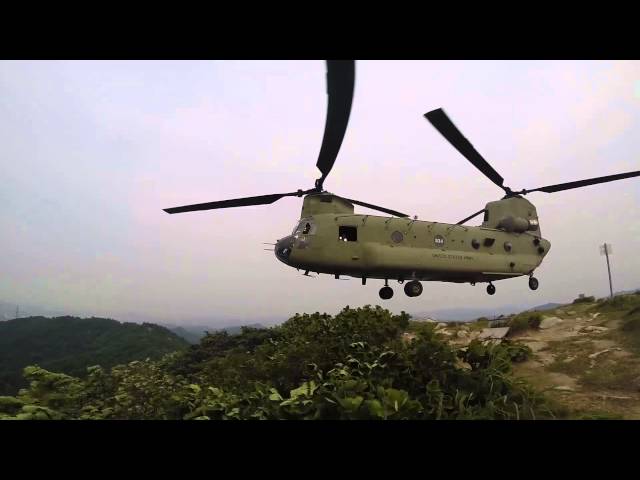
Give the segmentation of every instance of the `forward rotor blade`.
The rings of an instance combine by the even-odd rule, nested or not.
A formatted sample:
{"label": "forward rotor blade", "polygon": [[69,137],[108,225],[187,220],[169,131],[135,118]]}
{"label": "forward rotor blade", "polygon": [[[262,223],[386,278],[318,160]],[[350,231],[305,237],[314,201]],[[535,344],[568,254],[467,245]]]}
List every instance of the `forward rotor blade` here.
{"label": "forward rotor blade", "polygon": [[458,222],[457,221],[457,225],[461,225],[472,219],[477,216],[486,211],[486,209],[483,209],[462,220]]}
{"label": "forward rotor blade", "polygon": [[270,204],[286,196],[300,196],[308,192],[299,191],[290,193],[274,194],[225,200],[198,204],[163,209],[166,212],[172,214],[194,211],[247,206],[255,205]]}
{"label": "forward rotor blade", "polygon": [[346,130],[349,119],[352,104],[355,76],[355,61],[327,61],[327,89],[328,101],[327,114],[324,135],[316,167],[322,172],[321,183],[331,170],[340,149]]}
{"label": "forward rotor blade", "polygon": [[625,173],[612,175],[570,182],[547,186],[535,189],[522,191],[524,194],[537,191],[541,191],[547,193],[553,193],[566,190],[583,187],[596,184],[609,182],[633,177],[640,176],[640,171],[636,171]]}
{"label": "forward rotor blade", "polygon": [[423,114],[426,118],[459,152],[495,184],[509,193],[508,188],[503,186],[503,179],[477,151],[473,146],[462,134],[452,122],[441,108]]}
{"label": "forward rotor blade", "polygon": [[356,200],[349,199],[344,197],[338,197],[354,204],[375,210],[390,214],[390,215],[400,217],[408,217],[409,215],[389,209],[382,207],[370,204]]}

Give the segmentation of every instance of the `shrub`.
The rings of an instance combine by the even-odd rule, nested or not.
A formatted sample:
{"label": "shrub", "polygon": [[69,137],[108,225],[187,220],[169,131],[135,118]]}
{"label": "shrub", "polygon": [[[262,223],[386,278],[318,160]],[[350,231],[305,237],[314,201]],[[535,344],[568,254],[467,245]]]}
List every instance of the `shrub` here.
{"label": "shrub", "polygon": [[539,328],[542,318],[541,314],[536,312],[527,312],[514,316],[509,323],[510,329],[510,333],[516,333],[528,330],[529,329],[535,329]]}
{"label": "shrub", "polygon": [[86,379],[78,379],[32,367],[24,370],[32,386],[15,398],[1,398],[0,418],[129,419],[517,419],[549,418],[553,416],[544,399],[524,381],[511,376],[512,362],[524,359],[530,352],[527,347],[512,342],[486,345],[474,339],[466,349],[457,350],[431,328],[422,328],[412,342],[403,342],[399,337],[408,326],[409,318],[407,314],[394,315],[379,307],[347,308],[335,316],[323,314],[297,315],[281,326],[263,330],[245,330],[239,336],[210,335],[187,352],[170,355],[159,361],[137,361],[115,367],[109,372],[92,366]]}
{"label": "shrub", "polygon": [[592,303],[596,301],[594,296],[584,296],[586,297],[576,298],[573,302],[573,304],[588,303]]}
{"label": "shrub", "polygon": [[599,299],[597,307],[598,310],[611,311],[630,309],[635,307],[640,306],[640,298],[635,295],[619,295],[612,298]]}

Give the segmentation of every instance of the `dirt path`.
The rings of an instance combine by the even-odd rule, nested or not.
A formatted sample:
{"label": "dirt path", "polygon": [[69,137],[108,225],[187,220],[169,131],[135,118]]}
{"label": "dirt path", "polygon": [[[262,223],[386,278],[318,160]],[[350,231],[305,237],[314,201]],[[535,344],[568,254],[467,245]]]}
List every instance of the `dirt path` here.
{"label": "dirt path", "polygon": [[[525,379],[540,391],[544,391],[552,401],[565,410],[569,418],[611,418],[640,419],[640,355],[625,348],[623,335],[619,329],[621,325],[620,315],[595,312],[595,303],[569,305],[545,312],[539,329],[533,329],[508,337],[528,345],[533,353],[532,358],[522,363],[514,363],[514,375]],[[466,325],[438,324],[437,329],[449,338],[454,345],[461,347],[480,335],[481,328]]]}
{"label": "dirt path", "polygon": [[571,306],[544,315],[540,330],[531,330],[513,337],[529,346],[534,353],[533,358],[523,363],[514,365],[514,374],[526,379],[537,388],[545,390],[556,401],[582,416],[597,418],[599,414],[609,414],[627,419],[640,419],[640,391],[631,379],[640,377],[640,359],[618,342],[613,334],[621,323],[602,314],[586,312],[587,308],[575,308]]}

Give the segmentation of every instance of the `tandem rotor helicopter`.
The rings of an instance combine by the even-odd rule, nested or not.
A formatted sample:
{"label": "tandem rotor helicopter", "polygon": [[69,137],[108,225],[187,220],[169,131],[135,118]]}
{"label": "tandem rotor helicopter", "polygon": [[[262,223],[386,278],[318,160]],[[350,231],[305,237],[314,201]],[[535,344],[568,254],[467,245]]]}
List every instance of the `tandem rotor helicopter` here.
{"label": "tandem rotor helicopter", "polygon": [[[551,193],[638,176],[640,171],[631,172],[515,191],[504,185],[503,179],[477,151],[455,126],[442,109],[433,110],[423,115],[469,162],[506,193],[501,199],[487,203],[484,208],[455,224],[421,221],[397,211],[336,195],[324,190],[324,183],[334,164],[345,134],[351,110],[355,77],[355,61],[327,61],[327,84],[328,104],[324,136],[316,165],[322,174],[311,189],[204,203],[164,209],[169,214],[203,210],[269,204],[288,196],[304,197],[301,215],[292,233],[278,240],[273,250],[278,260],[291,267],[308,272],[331,274],[337,279],[342,275],[361,279],[363,286],[369,278],[385,280],[379,292],[381,299],[390,299],[394,295],[388,280],[403,282],[406,296],[417,297],[423,292],[422,281],[470,283],[486,282],[489,296],[495,293],[494,281],[528,275],[530,290],[538,289],[538,280],[532,275],[550,250],[550,242],[541,236],[540,223],[535,206],[522,196],[534,192]],[[354,214],[354,204],[379,211],[390,216]],[[482,226],[464,226],[466,222],[484,213]]]}

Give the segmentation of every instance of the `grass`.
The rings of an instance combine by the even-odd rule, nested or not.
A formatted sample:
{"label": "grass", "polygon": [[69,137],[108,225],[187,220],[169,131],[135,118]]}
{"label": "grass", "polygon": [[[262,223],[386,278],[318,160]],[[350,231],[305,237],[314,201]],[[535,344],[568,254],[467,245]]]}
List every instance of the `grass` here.
{"label": "grass", "polygon": [[630,294],[626,295],[619,295],[612,298],[603,299],[599,299],[596,305],[591,309],[602,312],[612,312],[628,310],[632,310],[640,306],[640,295],[636,294]]}
{"label": "grass", "polygon": [[640,353],[640,306],[638,306],[629,311],[623,318],[623,322],[620,330],[621,341],[627,345],[637,353]]}
{"label": "grass", "polygon": [[581,420],[623,420],[624,416],[621,414],[612,412],[600,411],[596,411],[594,412],[588,412],[583,413],[576,417],[576,419]]}
{"label": "grass", "polygon": [[[627,391],[635,391],[633,381],[640,376],[640,362],[636,359],[615,360],[607,353],[593,360],[588,358],[588,355],[596,352],[595,345],[591,342],[573,342],[559,341],[550,343],[551,347],[555,354],[555,361],[548,366],[549,371],[563,373],[578,378],[579,383],[591,388]],[[565,361],[573,356],[573,360]]]}
{"label": "grass", "polygon": [[[547,348],[554,354],[555,361],[548,366],[549,370],[574,376],[583,374],[591,363],[588,355],[596,352],[596,347],[592,341],[581,339],[577,341],[566,340],[550,341]],[[566,360],[572,357],[575,359],[567,362]]]}
{"label": "grass", "polygon": [[632,381],[640,376],[640,367],[637,361],[631,361],[617,362],[610,360],[602,360],[598,359],[596,365],[591,369],[585,372],[580,379],[580,383],[587,386],[614,390],[634,392],[636,389]]}

